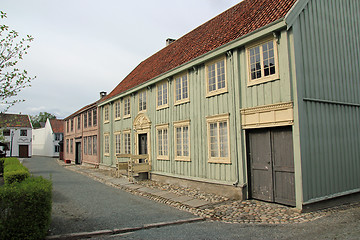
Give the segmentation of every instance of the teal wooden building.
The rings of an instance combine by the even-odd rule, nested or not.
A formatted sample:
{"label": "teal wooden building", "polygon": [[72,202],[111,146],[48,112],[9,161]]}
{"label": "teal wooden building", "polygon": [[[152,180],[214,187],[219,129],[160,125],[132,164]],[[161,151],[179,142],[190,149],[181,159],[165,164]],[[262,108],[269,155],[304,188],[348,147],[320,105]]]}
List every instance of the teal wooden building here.
{"label": "teal wooden building", "polygon": [[116,154],[149,154],[152,167],[151,178],[156,180],[176,183],[243,199],[252,198],[295,206],[300,209],[310,204],[335,197],[360,192],[360,139],[360,131],[358,125],[360,118],[360,24],[360,2],[352,0],[245,0],[173,42],[142,62],[99,103],[100,127],[100,166],[114,168],[117,161]]}

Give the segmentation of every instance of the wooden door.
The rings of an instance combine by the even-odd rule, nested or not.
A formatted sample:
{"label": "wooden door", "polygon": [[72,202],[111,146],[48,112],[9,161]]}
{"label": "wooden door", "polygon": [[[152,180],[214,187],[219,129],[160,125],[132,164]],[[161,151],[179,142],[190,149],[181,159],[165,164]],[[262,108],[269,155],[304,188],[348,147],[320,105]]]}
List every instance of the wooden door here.
{"label": "wooden door", "polygon": [[262,129],[252,130],[248,132],[248,149],[250,194],[252,198],[289,205],[295,205],[295,186],[294,173],[293,150],[292,131],[291,127],[281,127],[277,128]]}
{"label": "wooden door", "polygon": [[82,162],[81,156],[82,156],[81,142],[76,142],[76,146],[75,159],[75,163],[77,164],[81,164]]}
{"label": "wooden door", "polygon": [[[139,138],[138,141],[138,154],[140,155],[144,154],[148,154],[147,134],[146,133],[144,134],[139,134],[138,137]],[[144,162],[144,159],[139,159],[140,164],[141,163]]]}
{"label": "wooden door", "polygon": [[29,146],[27,145],[19,145],[19,157],[22,158],[28,158],[29,156]]}

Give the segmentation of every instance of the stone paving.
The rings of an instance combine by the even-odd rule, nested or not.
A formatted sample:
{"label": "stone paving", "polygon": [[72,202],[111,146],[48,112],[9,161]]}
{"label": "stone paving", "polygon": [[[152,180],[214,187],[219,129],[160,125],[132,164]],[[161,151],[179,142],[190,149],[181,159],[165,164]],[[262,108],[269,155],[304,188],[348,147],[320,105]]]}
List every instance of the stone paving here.
{"label": "stone paving", "polygon": [[333,212],[354,207],[360,207],[360,203],[344,205],[323,210],[305,213],[301,213],[297,209],[281,205],[254,200],[236,201],[218,195],[201,192],[195,189],[186,188],[157,182],[149,180],[141,181],[134,183],[130,183],[127,178],[114,178],[111,171],[101,170],[83,166],[73,165],[66,165],[59,161],[59,163],[65,166],[69,169],[84,174],[108,185],[122,189],[133,194],[143,196],[155,201],[170,205],[181,210],[187,211],[199,216],[210,220],[234,223],[263,224],[288,224],[301,223],[315,220],[328,215]]}

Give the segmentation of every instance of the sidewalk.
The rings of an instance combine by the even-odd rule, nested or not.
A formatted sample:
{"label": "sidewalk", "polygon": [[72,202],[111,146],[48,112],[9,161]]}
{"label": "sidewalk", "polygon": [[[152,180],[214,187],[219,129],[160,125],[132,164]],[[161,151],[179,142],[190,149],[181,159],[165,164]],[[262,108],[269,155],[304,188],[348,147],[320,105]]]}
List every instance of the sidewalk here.
{"label": "sidewalk", "polygon": [[359,207],[360,204],[352,204],[340,206],[333,208],[306,213],[301,213],[296,209],[276,204],[263,202],[255,200],[244,200],[246,201],[231,200],[217,195],[200,192],[194,189],[185,188],[156,182],[149,180],[132,183],[125,177],[119,178],[113,177],[110,171],[102,170],[84,166],[66,164],[61,161],[58,161],[59,164],[70,170],[80,173],[100,182],[149,199],[169,205],[207,219],[235,223],[270,224],[284,224],[301,223],[315,220],[328,215],[333,212],[354,207]]}

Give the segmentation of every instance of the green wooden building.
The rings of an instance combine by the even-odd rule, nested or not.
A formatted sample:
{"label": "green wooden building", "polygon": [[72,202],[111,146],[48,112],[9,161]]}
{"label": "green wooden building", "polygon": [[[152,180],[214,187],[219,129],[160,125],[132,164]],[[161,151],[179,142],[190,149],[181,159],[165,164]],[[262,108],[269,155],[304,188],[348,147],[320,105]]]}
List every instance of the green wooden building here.
{"label": "green wooden building", "polygon": [[151,179],[175,183],[242,199],[252,198],[295,206],[301,210],[309,204],[360,191],[360,139],[360,131],[358,125],[360,118],[360,24],[360,2],[352,0],[245,0],[173,42],[142,62],[99,103],[100,125],[100,166],[105,167],[115,167],[118,154],[149,154],[152,168]]}

